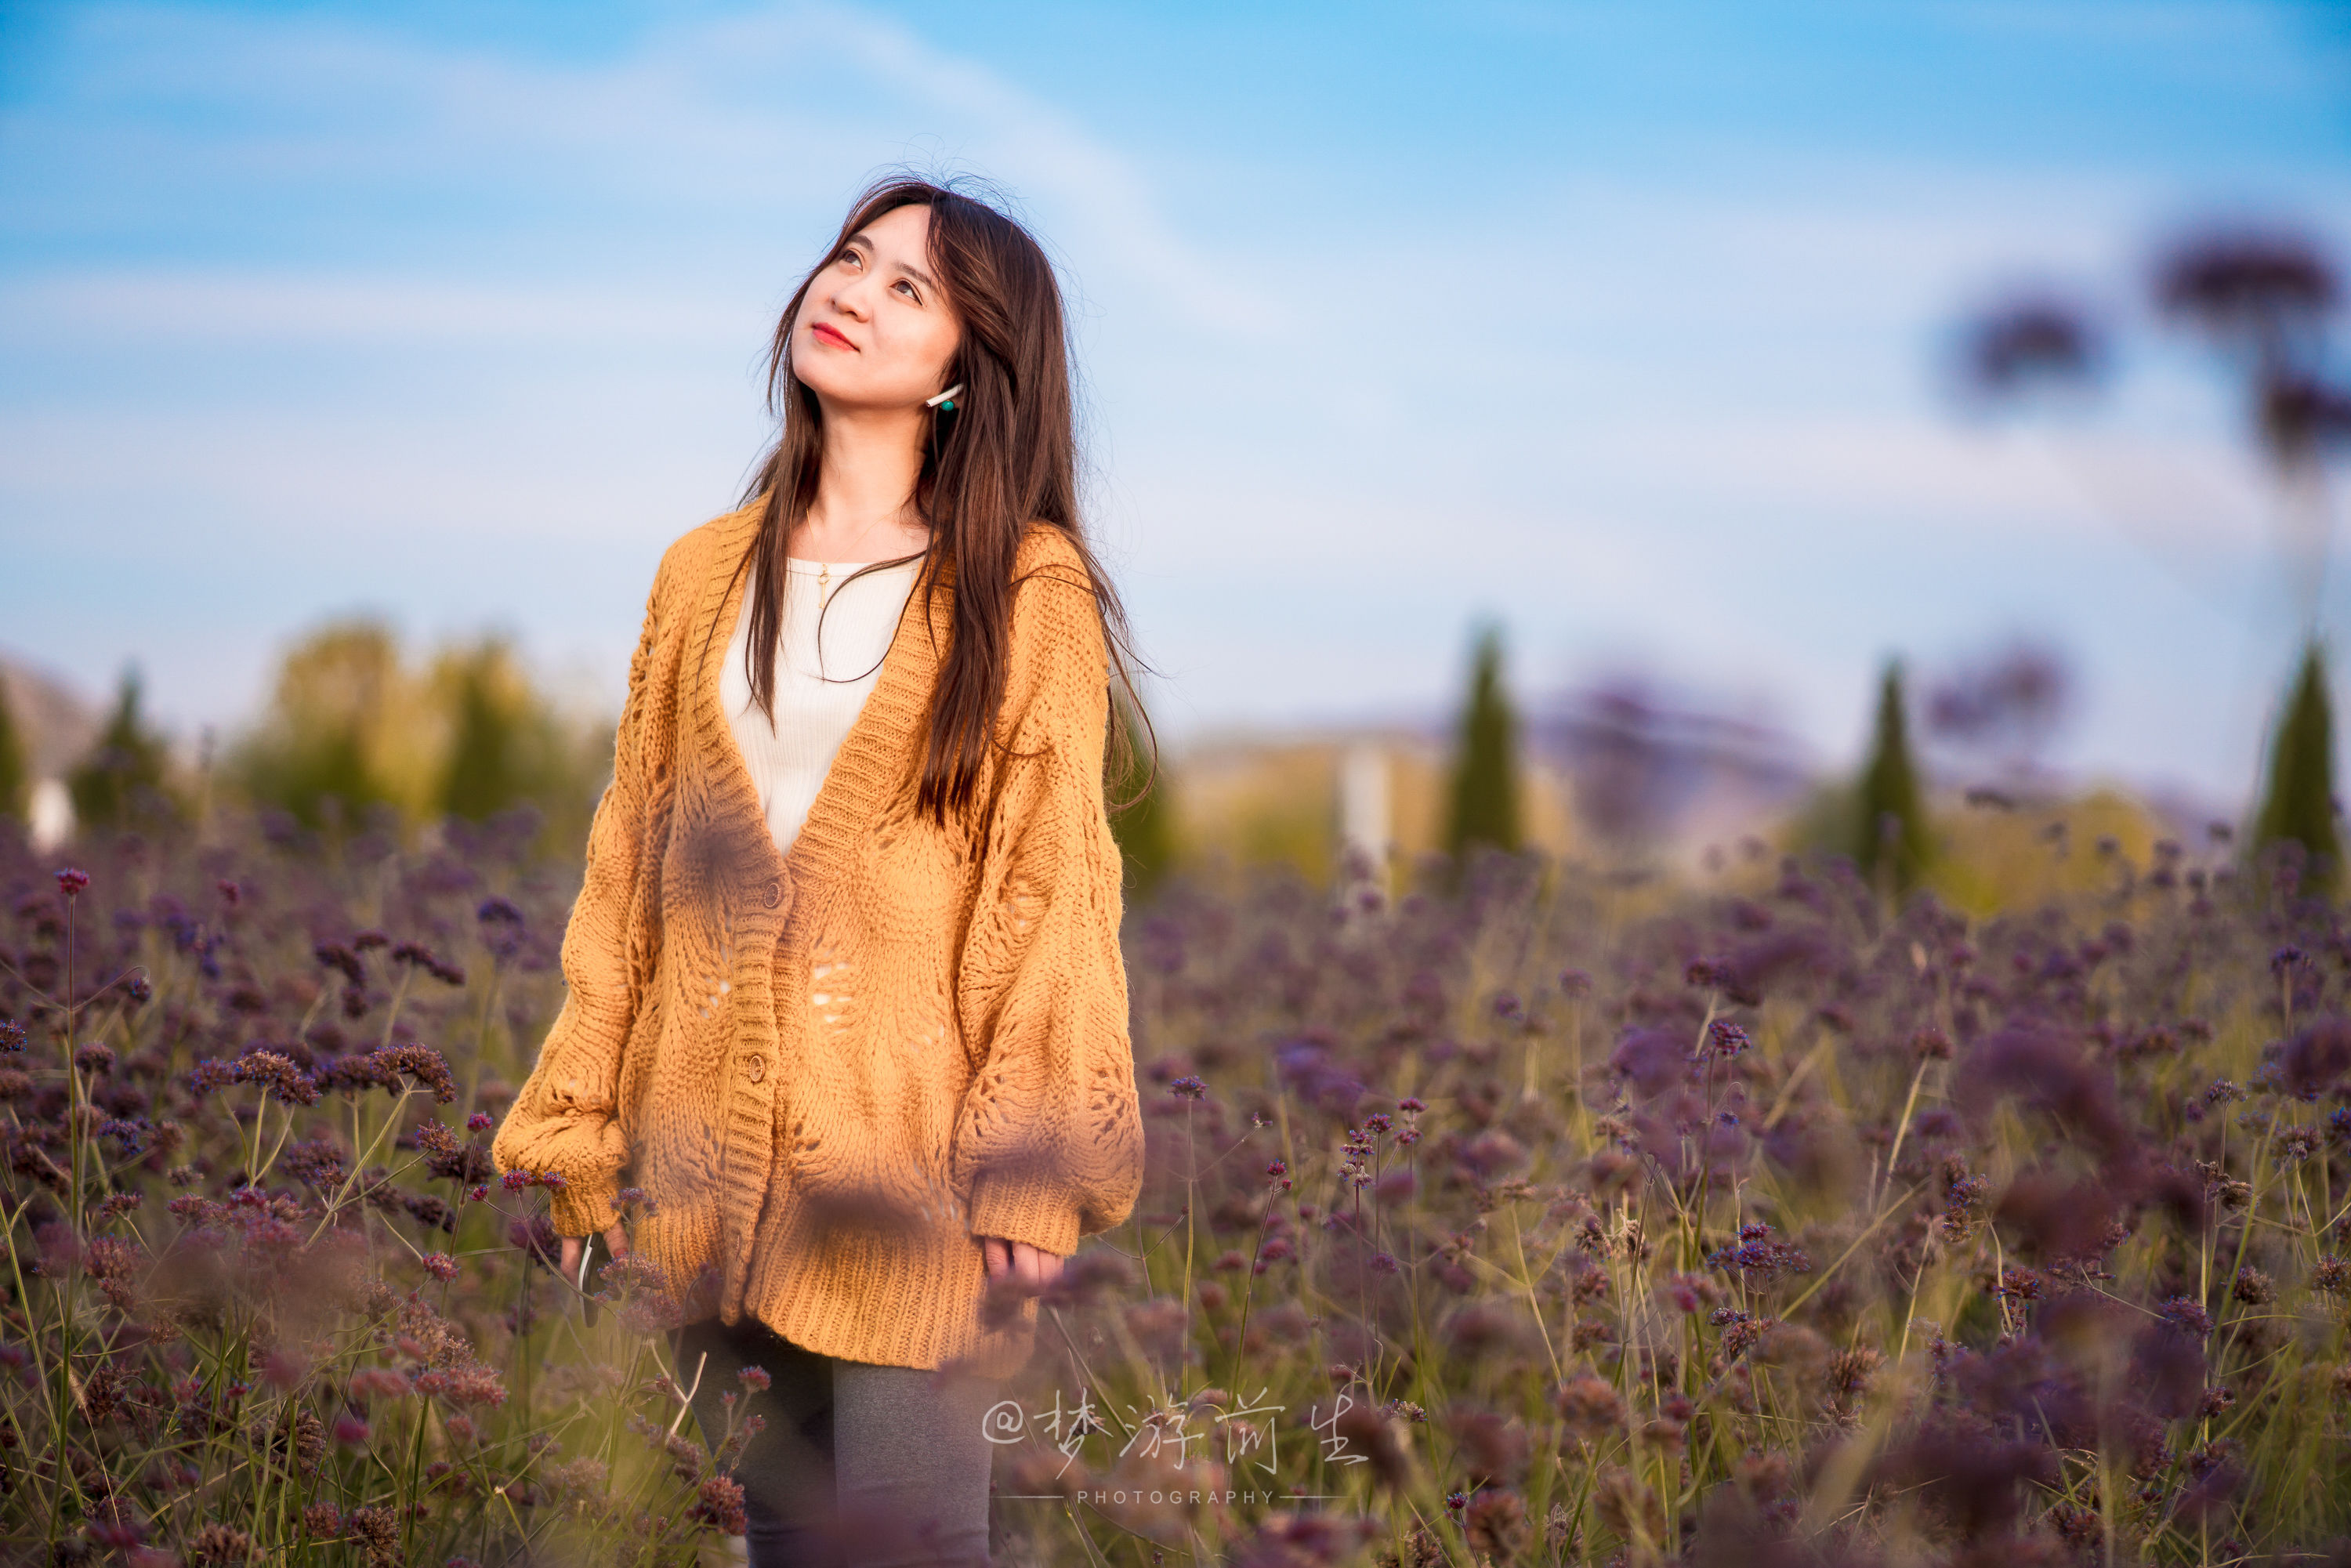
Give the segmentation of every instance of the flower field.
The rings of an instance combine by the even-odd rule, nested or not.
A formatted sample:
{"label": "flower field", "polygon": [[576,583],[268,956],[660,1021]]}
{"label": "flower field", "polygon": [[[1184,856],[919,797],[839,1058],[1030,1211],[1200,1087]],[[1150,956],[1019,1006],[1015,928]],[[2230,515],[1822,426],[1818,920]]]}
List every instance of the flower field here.
{"label": "flower field", "polygon": [[[1175,880],[1128,915],[1127,955],[1151,1168],[1133,1220],[1088,1242],[1040,1306],[1039,1354],[997,1409],[998,1560],[1044,1563],[1957,1563],[2314,1561],[2351,1532],[2342,1211],[2351,1203],[2351,935],[2284,854],[2245,868],[2224,844],[2158,843],[2147,865],[2102,845],[2095,888],[2062,903],[1973,919],[1919,894],[1896,904],[1838,861],[1796,862],[1752,841],[1716,875],[1681,887],[1496,853],[1392,897],[1361,885],[1336,898],[1288,874]],[[11,1560],[146,1564],[690,1563],[740,1523],[740,1493],[697,1440],[661,1329],[692,1308],[691,1283],[610,1270],[597,1322],[553,1269],[544,1193],[490,1171],[486,1140],[562,997],[554,956],[578,869],[529,858],[535,823],[515,816],[417,850],[383,832],[324,838],[279,819],[82,844],[63,866],[0,842],[0,1067],[8,1257],[0,1291],[0,1535]]]}

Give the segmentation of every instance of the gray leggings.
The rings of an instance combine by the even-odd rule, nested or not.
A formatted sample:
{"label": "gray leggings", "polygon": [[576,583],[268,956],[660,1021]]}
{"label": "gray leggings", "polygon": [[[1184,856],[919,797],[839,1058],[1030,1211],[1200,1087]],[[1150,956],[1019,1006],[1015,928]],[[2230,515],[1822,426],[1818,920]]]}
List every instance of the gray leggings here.
{"label": "gray leggings", "polygon": [[[745,1490],[751,1568],[909,1568],[915,1564],[987,1568],[991,1449],[982,1421],[998,1389],[984,1379],[838,1359],[797,1346],[747,1315],[731,1329],[713,1319],[688,1325],[672,1335],[680,1385],[693,1387],[699,1362],[700,1380],[691,1403],[706,1445],[715,1450],[726,1437],[730,1414],[722,1395],[735,1392],[734,1412],[763,1416],[766,1427],[745,1448],[733,1473]],[[766,1371],[772,1382],[766,1391],[748,1391],[737,1375],[753,1365]]]}

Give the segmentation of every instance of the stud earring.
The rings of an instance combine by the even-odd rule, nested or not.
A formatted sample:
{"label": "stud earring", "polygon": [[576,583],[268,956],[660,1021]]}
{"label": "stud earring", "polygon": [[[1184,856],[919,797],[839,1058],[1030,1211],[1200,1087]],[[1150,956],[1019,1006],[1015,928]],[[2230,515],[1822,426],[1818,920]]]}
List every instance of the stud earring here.
{"label": "stud earring", "polygon": [[962,383],[957,383],[944,392],[925,400],[925,405],[944,412],[953,412],[956,408],[955,398],[961,394],[964,389]]}

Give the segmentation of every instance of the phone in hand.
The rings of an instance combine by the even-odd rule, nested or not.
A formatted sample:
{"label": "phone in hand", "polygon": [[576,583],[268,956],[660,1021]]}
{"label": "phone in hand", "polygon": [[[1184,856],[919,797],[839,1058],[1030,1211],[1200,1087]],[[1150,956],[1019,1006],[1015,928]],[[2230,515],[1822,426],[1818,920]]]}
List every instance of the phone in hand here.
{"label": "phone in hand", "polygon": [[598,1277],[603,1268],[613,1260],[613,1254],[605,1235],[599,1230],[585,1238],[580,1251],[580,1273],[575,1282],[580,1291],[584,1326],[593,1327],[599,1319],[601,1308],[590,1292],[598,1288]]}

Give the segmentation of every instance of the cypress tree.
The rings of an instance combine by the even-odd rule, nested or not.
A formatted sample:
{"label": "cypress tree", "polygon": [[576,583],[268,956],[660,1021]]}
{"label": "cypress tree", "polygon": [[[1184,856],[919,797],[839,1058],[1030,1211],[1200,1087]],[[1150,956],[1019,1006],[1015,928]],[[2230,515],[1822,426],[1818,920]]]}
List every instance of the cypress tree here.
{"label": "cypress tree", "polygon": [[2331,898],[2341,881],[2341,845],[2335,819],[2331,709],[2322,646],[2314,638],[2307,646],[2272,747],[2266,787],[2250,846],[2254,852],[2285,839],[2298,842],[2308,854],[2302,886],[2311,892]]}
{"label": "cypress tree", "polygon": [[1447,834],[1447,849],[1458,861],[1472,844],[1481,843],[1514,852],[1522,844],[1518,789],[1516,720],[1502,684],[1499,629],[1489,624],[1479,635],[1469,695],[1461,718]]}
{"label": "cypress tree", "polygon": [[67,780],[78,823],[87,826],[125,827],[133,812],[169,802],[163,792],[168,752],[164,741],[147,726],[141,713],[141,683],[135,668],[127,668],[121,677],[116,705],[95,747]]}
{"label": "cypress tree", "polygon": [[1142,717],[1132,702],[1123,693],[1116,697],[1115,706],[1134,763],[1124,782],[1113,791],[1113,800],[1124,800],[1147,777],[1151,781],[1147,789],[1122,810],[1114,811],[1109,820],[1124,862],[1129,901],[1144,899],[1163,879],[1173,859],[1171,778],[1165,762],[1149,752]]}
{"label": "cypress tree", "polygon": [[1857,866],[1874,881],[1883,879],[1897,893],[1913,886],[1932,854],[1917,770],[1908,747],[1900,663],[1890,659],[1883,673],[1872,753],[1857,786],[1854,846]]}
{"label": "cypress tree", "polygon": [[28,819],[29,768],[22,736],[16,722],[8,680],[0,674],[0,816],[23,821]]}

